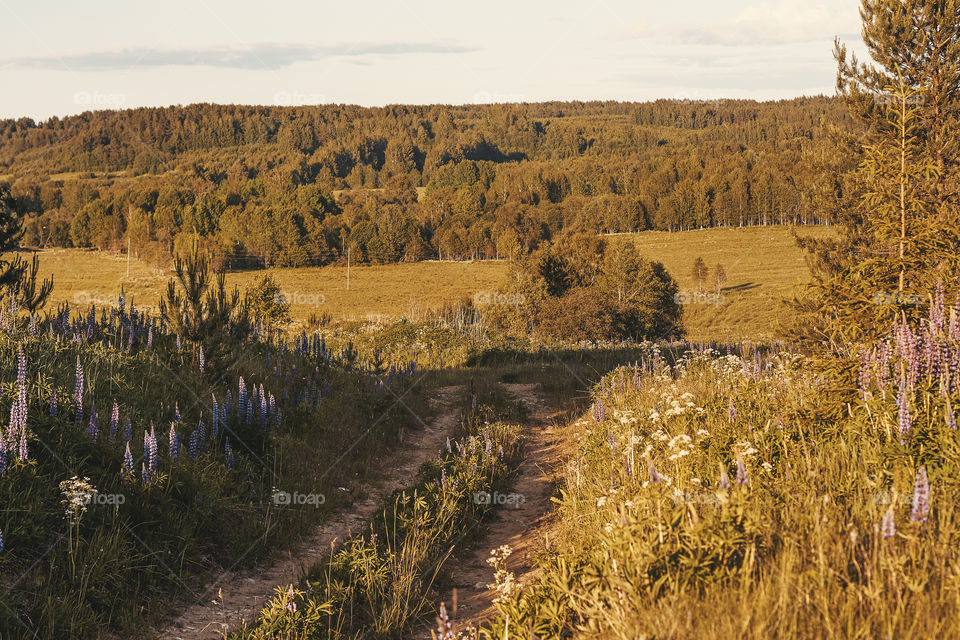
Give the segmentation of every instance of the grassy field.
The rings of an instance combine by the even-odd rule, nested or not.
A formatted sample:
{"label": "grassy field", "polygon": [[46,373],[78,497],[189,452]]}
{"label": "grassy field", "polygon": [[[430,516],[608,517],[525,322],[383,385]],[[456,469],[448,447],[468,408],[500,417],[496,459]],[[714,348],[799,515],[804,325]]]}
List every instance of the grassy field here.
{"label": "grassy field", "polygon": [[[686,325],[690,339],[767,338],[778,336],[778,326],[791,312],[784,303],[798,283],[806,281],[809,276],[803,253],[796,245],[787,227],[753,227],[668,233],[652,232],[613,236],[612,240],[632,239],[647,258],[662,261],[687,294],[697,290],[691,272],[694,259],[700,255],[713,273],[716,263],[723,263],[728,279],[720,297],[691,297],[686,307]],[[414,317],[432,308],[474,297],[478,292],[506,292],[509,265],[505,262],[433,262],[351,267],[348,291],[346,267],[332,266],[232,273],[227,275],[228,285],[250,286],[265,273],[270,273],[290,300],[293,320],[304,320],[313,312],[329,312],[336,319],[354,319]],[[74,249],[60,249],[41,252],[41,272],[55,275],[53,302],[112,304],[121,286],[140,304],[154,306],[165,289],[169,274],[138,260],[127,261],[124,256]],[[826,227],[808,227],[801,233],[822,235],[832,232]]]}
{"label": "grassy field", "polygon": [[[695,295],[696,285],[692,272],[694,260],[699,256],[703,258],[710,270],[706,289],[712,293],[713,274],[717,263],[722,264],[728,277],[719,297],[688,295],[685,310],[685,324],[690,340],[737,338],[764,339],[780,335],[779,329],[792,312],[785,303],[797,286],[809,280],[810,276],[803,251],[797,247],[788,227],[771,226],[766,227],[724,228],[677,232],[646,232],[613,236],[612,239],[633,239],[645,257],[662,262],[677,281],[682,292]],[[830,227],[806,227],[801,229],[800,234],[821,237],[834,233]]]}
{"label": "grassy field", "polygon": [[[328,312],[338,319],[358,319],[386,317],[415,316],[420,312],[472,297],[478,293],[502,291],[505,284],[508,265],[504,262],[423,262],[382,266],[355,266],[350,269],[350,286],[347,290],[347,268],[337,266],[283,269],[231,273],[227,275],[228,286],[238,285],[242,289],[253,284],[264,274],[270,273],[290,300],[293,320],[303,320],[313,312]],[[138,303],[154,307],[165,289],[169,274],[140,261],[131,260],[128,268],[126,257],[92,251],[69,249],[41,252],[41,274],[53,274],[55,279],[53,302],[114,304],[121,286]]]}

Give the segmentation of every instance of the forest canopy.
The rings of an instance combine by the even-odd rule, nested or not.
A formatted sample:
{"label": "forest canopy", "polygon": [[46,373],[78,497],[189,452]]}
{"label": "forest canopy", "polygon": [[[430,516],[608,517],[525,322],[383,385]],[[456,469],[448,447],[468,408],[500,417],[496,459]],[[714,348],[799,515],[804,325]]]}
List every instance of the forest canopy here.
{"label": "forest canopy", "polygon": [[852,128],[853,121],[837,99],[818,97],[774,102],[661,100],[649,103],[592,102],[364,108],[355,106],[267,107],[202,104],[178,107],[89,112],[39,123],[26,119],[0,121],[0,181],[7,182],[16,209],[25,220],[24,244],[121,250],[166,265],[179,250],[198,241],[219,266],[238,268],[324,264],[340,260],[350,248],[353,261],[378,263],[427,259],[481,259],[521,255],[574,234],[749,225],[827,222],[827,214],[814,208],[809,185],[830,148],[823,124]]}

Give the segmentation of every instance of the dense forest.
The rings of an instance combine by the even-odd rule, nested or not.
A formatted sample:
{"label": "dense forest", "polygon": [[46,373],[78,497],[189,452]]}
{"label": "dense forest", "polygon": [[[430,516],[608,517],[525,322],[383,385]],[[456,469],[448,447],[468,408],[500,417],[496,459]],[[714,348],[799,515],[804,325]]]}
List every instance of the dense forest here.
{"label": "dense forest", "polygon": [[94,247],[105,250],[126,250],[159,264],[168,262],[183,244],[198,239],[223,267],[319,265],[342,259],[349,248],[355,262],[373,262],[510,257],[573,234],[684,229],[712,226],[828,222],[829,213],[814,208],[810,181],[831,151],[826,124],[850,130],[851,120],[837,99],[818,97],[775,102],[663,100],[651,103],[583,102],[495,105],[357,107],[353,106],[267,107],[202,104],[180,107],[89,112],[39,123],[26,119],[0,121],[0,195],[25,218],[25,245]]}

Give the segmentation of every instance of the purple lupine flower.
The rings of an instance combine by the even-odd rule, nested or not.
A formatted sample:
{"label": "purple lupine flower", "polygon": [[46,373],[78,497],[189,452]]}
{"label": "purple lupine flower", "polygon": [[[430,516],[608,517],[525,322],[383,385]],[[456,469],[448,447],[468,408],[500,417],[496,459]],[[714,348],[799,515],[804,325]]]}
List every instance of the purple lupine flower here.
{"label": "purple lupine flower", "polygon": [[176,461],[178,457],[178,435],[175,428],[175,423],[171,422],[171,424],[168,439],[168,454],[171,461]]}
{"label": "purple lupine flower", "polygon": [[49,402],[49,413],[50,417],[56,417],[58,413],[58,406],[57,393],[55,388],[51,387]]}
{"label": "purple lupine flower", "polygon": [[87,430],[87,434],[96,442],[99,435],[99,429],[97,411],[95,405],[92,405],[89,423]]}
{"label": "purple lupine flower", "polygon": [[452,640],[455,636],[452,630],[452,624],[447,613],[444,603],[440,603],[439,614],[437,617],[437,631],[436,636],[438,640]]}
{"label": "purple lupine flower", "polygon": [[219,412],[219,406],[215,394],[212,394],[212,418],[211,429],[213,437],[215,438],[218,430]]}
{"label": "purple lupine flower", "polygon": [[179,409],[179,405],[178,402],[175,402],[175,406],[174,419],[175,422],[179,423],[182,421],[182,417]]}
{"label": "purple lupine flower", "polygon": [[124,433],[125,441],[129,442],[132,438],[132,424],[129,415],[126,420]]}
{"label": "purple lupine flower", "polygon": [[258,400],[260,411],[260,423],[266,426],[267,422],[268,405],[267,403],[263,385],[262,386],[262,382],[259,388]]}
{"label": "purple lupine flower", "polygon": [[886,540],[895,536],[894,507],[892,503],[888,508],[883,518],[881,527],[883,536]]}
{"label": "purple lupine flower", "polygon": [[125,444],[124,462],[123,465],[122,475],[132,476],[133,472],[133,458],[131,453],[129,440],[127,440]]}
{"label": "purple lupine flower", "polygon": [[74,397],[73,398],[76,409],[75,420],[79,424],[82,420],[83,389],[84,387],[84,372],[78,354],[76,365],[76,376]]}
{"label": "purple lupine flower", "polygon": [[199,363],[199,369],[202,374],[204,372],[205,362],[205,357],[204,352],[202,344],[199,349],[199,353],[198,357]]}
{"label": "purple lupine flower", "polygon": [[152,347],[153,337],[152,322],[148,328],[147,345],[148,350],[153,348]]}
{"label": "purple lupine flower", "polygon": [[18,453],[18,458],[23,461],[27,461],[29,457],[28,445],[26,429],[24,427],[20,432],[19,446]]}
{"label": "purple lupine flower", "polygon": [[749,483],[749,476],[742,456],[738,451],[736,460],[737,464],[737,471],[736,482],[738,486],[747,486]]}
{"label": "purple lupine flower", "polygon": [[150,477],[145,463],[142,463],[141,468],[141,479],[144,484],[148,484]]}
{"label": "purple lupine flower", "polygon": [[246,402],[246,413],[244,421],[244,424],[252,424],[253,420],[253,402]]}
{"label": "purple lupine flower", "polygon": [[205,450],[206,444],[206,428],[205,423],[201,420],[199,423],[197,431],[198,431],[198,442],[199,448],[201,452]]}
{"label": "purple lupine flower", "polygon": [[728,422],[732,423],[736,422],[737,418],[737,411],[733,400],[731,396],[728,405]]}
{"label": "purple lupine flower", "polygon": [[144,430],[143,438],[144,456],[144,463],[149,462],[150,454],[150,439],[148,431]]}
{"label": "purple lupine flower", "polygon": [[196,460],[199,450],[199,438],[198,434],[195,429],[192,433],[191,431],[188,453],[189,458],[191,461]]}
{"label": "purple lupine flower", "polygon": [[925,522],[929,516],[930,508],[930,493],[926,467],[922,466],[917,470],[912,501],[912,506],[911,519],[918,522]]}
{"label": "purple lupine flower", "polygon": [[648,466],[649,482],[652,483],[661,483],[661,478],[656,469],[652,456],[648,452],[647,457]]}
{"label": "purple lupine flower", "polygon": [[238,388],[238,413],[241,420],[245,418],[247,407],[247,388],[242,375],[239,379]]}
{"label": "purple lupine flower", "polygon": [[110,430],[110,435],[109,435],[111,442],[115,439],[118,433],[119,427],[119,407],[117,402],[115,399],[113,406],[111,415]]}
{"label": "purple lupine flower", "polygon": [[158,447],[156,434],[154,425],[151,421],[151,428],[149,441],[150,447],[150,472],[157,472],[158,462]]}
{"label": "purple lupine flower", "polygon": [[7,470],[7,456],[6,445],[3,438],[0,436],[0,476],[4,475]]}
{"label": "purple lupine flower", "polygon": [[720,470],[720,474],[719,487],[724,490],[729,490],[731,485],[730,486],[730,481],[726,467],[723,463],[719,463]]}
{"label": "purple lupine flower", "polygon": [[899,433],[901,437],[901,442],[905,444],[905,439],[911,427],[911,417],[908,399],[906,389],[906,381],[902,377],[897,393],[898,417]]}
{"label": "purple lupine flower", "polygon": [[932,333],[938,333],[944,328],[945,314],[945,304],[944,287],[942,282],[938,282],[937,284],[933,303],[930,308],[930,328]]}
{"label": "purple lupine flower", "polygon": [[858,383],[861,399],[865,401],[868,399],[870,380],[871,352],[868,350],[864,350],[861,360]]}

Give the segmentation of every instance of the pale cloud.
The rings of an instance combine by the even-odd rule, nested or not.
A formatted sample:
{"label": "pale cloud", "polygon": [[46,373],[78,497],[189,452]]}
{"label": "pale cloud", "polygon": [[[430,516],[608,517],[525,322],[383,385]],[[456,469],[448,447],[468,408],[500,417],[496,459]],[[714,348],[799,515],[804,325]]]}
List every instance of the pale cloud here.
{"label": "pale cloud", "polygon": [[674,44],[714,46],[783,45],[831,40],[836,36],[853,37],[857,35],[854,29],[859,23],[856,4],[851,2],[833,3],[799,2],[795,0],[781,0],[774,3],[759,3],[747,5],[731,18],[724,20],[712,20],[690,16],[682,22],[661,23],[641,22],[619,32],[620,37],[651,39]]}
{"label": "pale cloud", "polygon": [[394,56],[410,54],[458,54],[473,51],[470,47],[439,43],[358,43],[323,46],[295,44],[261,43],[250,45],[171,49],[146,47],[13,58],[0,61],[1,67],[26,69],[67,69],[71,71],[119,71],[142,67],[199,66],[253,70],[271,70],[285,68],[300,62],[310,62],[330,58],[358,58],[366,56]]}

